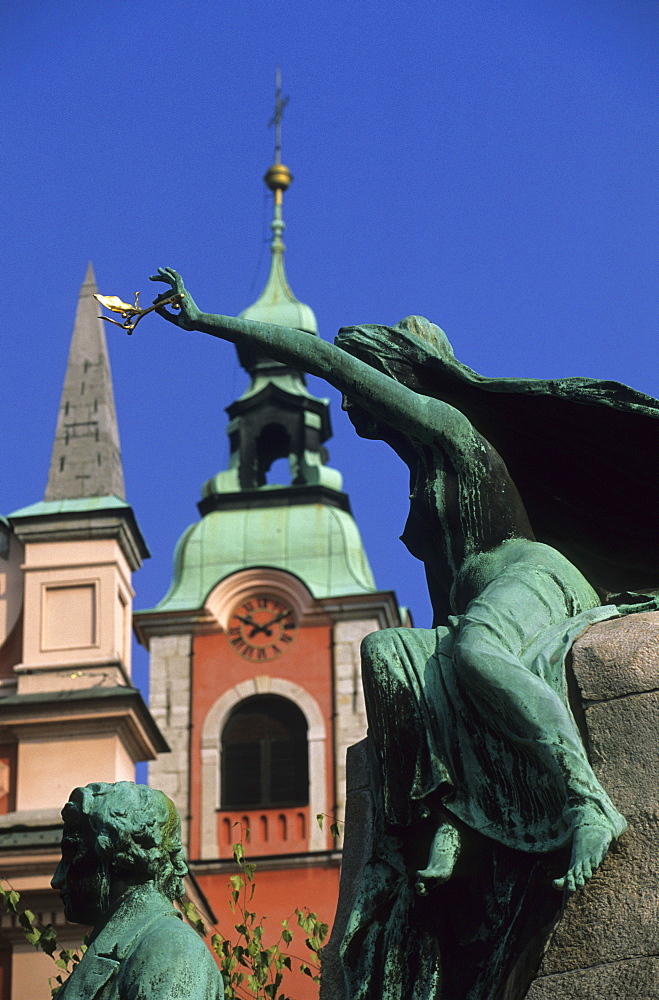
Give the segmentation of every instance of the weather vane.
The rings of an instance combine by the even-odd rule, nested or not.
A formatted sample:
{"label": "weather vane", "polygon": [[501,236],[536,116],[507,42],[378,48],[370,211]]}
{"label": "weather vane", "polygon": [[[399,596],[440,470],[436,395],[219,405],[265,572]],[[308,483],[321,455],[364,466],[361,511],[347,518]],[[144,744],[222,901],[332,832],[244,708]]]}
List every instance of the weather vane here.
{"label": "weather vane", "polygon": [[135,295],[134,306],[123,301],[117,296],[105,296],[94,292],[94,298],[105,308],[120,314],[125,318],[123,323],[106,316],[99,316],[100,319],[118,326],[123,329],[130,335],[144,315],[169,304],[175,309],[179,309],[184,293],[176,293],[161,300],[145,309],[139,308],[139,290]]}
{"label": "weather vane", "polygon": [[267,127],[275,126],[275,161],[278,165],[281,161],[281,122],[284,111],[290,99],[288,96],[282,98],[281,89],[281,72],[280,67],[276,67],[276,83],[275,106],[274,114]]}

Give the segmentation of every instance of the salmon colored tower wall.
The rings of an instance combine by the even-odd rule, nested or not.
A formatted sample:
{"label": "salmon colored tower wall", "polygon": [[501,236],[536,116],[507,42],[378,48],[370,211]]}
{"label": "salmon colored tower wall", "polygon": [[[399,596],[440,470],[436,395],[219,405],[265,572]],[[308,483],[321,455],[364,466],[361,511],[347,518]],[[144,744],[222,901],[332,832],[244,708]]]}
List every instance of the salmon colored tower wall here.
{"label": "salmon colored tower wall", "polygon": [[[334,767],[331,738],[333,710],[331,655],[331,633],[328,625],[300,629],[291,648],[277,658],[274,664],[257,668],[234,651],[223,633],[196,637],[193,641],[192,730],[190,851],[193,856],[203,858],[200,830],[202,735],[209,712],[226,692],[257,677],[273,677],[286,684],[277,686],[279,691],[287,690],[294,697],[302,679],[305,691],[316,703],[322,715],[326,736],[324,743],[325,799],[333,815]],[[309,850],[311,824],[317,824],[316,816],[310,816],[308,806],[302,807],[243,810],[219,810],[217,817],[217,855],[231,858],[231,844],[240,838],[240,828],[245,825],[243,819],[248,813],[250,833],[247,849],[249,854],[270,855]],[[325,833],[324,848],[332,849],[330,834]],[[303,830],[298,829],[300,813],[304,816]],[[229,823],[232,830],[227,844],[226,828]],[[218,684],[218,667],[221,663],[221,688]]]}

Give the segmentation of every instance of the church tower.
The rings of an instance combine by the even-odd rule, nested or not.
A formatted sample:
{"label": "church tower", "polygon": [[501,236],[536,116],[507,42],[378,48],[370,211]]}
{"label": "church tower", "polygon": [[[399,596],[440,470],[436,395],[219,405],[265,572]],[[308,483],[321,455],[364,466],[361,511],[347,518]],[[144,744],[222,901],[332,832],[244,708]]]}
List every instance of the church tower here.
{"label": "church tower", "polygon": [[[149,554],[131,508],[126,500],[107,346],[94,295],[96,287],[91,263],[80,292],[44,500],[0,519],[0,869],[32,911],[55,924],[60,941],[79,940],[80,930],[65,923],[56,894],[48,887],[60,854],[61,807],[74,787],[94,781],[134,780],[135,762],[153,758],[168,748],[131,677],[132,574]],[[54,974],[52,960],[28,945],[20,929],[5,914],[0,929],[0,965],[4,996],[38,998],[48,996],[48,977]]]}
{"label": "church tower", "polygon": [[[339,472],[329,466],[325,443],[331,435],[328,401],[312,395],[301,372],[261,355],[241,352],[238,357],[250,380],[245,392],[228,406],[229,465],[206,482],[198,505],[201,518],[187,529],[177,545],[172,586],[157,607],[135,614],[137,636],[150,649],[151,709],[172,750],[150,765],[149,781],[174,799],[185,822],[188,854],[195,876],[219,918],[229,921],[226,885],[233,845],[248,826],[247,855],[258,862],[258,905],[274,929],[298,905],[306,905],[331,921],[338,892],[340,853],[330,833],[330,824],[344,815],[346,748],[363,737],[366,725],[359,661],[360,640],[370,631],[402,624],[394,593],[377,590]],[[318,337],[315,313],[293,295],[284,273],[283,197],[293,178],[280,160],[278,141],[275,161],[263,178],[274,197],[270,271],[263,293],[241,316],[299,329]],[[284,484],[267,481],[274,462],[283,459],[289,464]],[[300,1000],[307,995],[301,983]]]}

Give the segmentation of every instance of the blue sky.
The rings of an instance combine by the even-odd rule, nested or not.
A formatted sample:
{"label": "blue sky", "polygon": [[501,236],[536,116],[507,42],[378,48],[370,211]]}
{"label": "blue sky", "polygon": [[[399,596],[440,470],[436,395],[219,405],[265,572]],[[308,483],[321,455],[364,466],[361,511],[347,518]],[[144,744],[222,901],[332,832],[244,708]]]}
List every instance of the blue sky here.
{"label": "blue sky", "polygon": [[[650,0],[445,0],[333,2],[254,0],[97,0],[93,3],[6,0],[0,7],[0,108],[5,133],[0,151],[2,259],[5,298],[1,316],[2,513],[42,498],[78,292],[88,259],[93,260],[101,292],[130,298],[137,288],[149,299],[148,275],[160,264],[179,268],[202,309],[234,315],[257,298],[267,276],[270,203],[261,179],[273,157],[274,69],[280,64],[286,96],[282,157],[296,178],[284,201],[287,276],[297,296],[315,309],[322,336],[330,340],[342,324],[395,321],[416,311],[445,328],[461,360],[487,375],[612,377],[659,396],[656,332],[659,6]],[[149,317],[132,338],[107,327],[128,494],[153,556],[135,578],[136,607],[152,607],[168,588],[175,541],[196,515],[200,484],[227,463],[225,408],[247,384],[231,347]],[[394,590],[422,626],[431,620],[421,569],[398,540],[406,516],[406,471],[383,444],[359,440],[334,402],[331,462],[342,470],[379,587]],[[312,389],[337,401],[335,392],[314,381]]]}

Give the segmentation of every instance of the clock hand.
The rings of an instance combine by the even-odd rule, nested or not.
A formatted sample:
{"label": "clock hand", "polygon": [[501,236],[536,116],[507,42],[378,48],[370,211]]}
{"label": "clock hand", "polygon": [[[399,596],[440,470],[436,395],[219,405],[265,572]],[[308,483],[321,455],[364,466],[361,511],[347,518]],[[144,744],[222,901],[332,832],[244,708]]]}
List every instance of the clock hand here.
{"label": "clock hand", "polygon": [[284,610],[277,615],[272,619],[266,623],[260,624],[253,619],[250,615],[245,616],[237,614],[236,616],[242,623],[251,627],[249,638],[254,638],[257,634],[262,633],[269,637],[272,635],[271,627],[290,615],[290,610]]}
{"label": "clock hand", "polygon": [[290,610],[285,610],[272,619],[273,620],[268,621],[264,627],[267,628],[277,623],[290,615]]}
{"label": "clock hand", "polygon": [[260,625],[256,622],[252,622],[252,629],[250,633],[249,637],[252,638],[260,632],[264,633],[268,636],[271,636],[272,633],[268,625],[272,623],[269,623],[265,625]]}
{"label": "clock hand", "polygon": [[246,616],[241,616],[243,615],[236,614],[237,619],[247,625],[255,627],[258,629],[259,627],[254,621],[250,615]]}
{"label": "clock hand", "polygon": [[248,638],[254,638],[259,632],[264,632],[268,637],[272,634],[268,626],[273,623],[271,622],[263,625],[254,621],[251,615],[245,616],[237,614],[236,618],[244,624],[251,627],[251,631]]}
{"label": "clock hand", "polygon": [[261,625],[254,621],[251,616],[235,615],[242,623],[251,627],[251,631],[248,638],[254,638],[259,632],[264,632],[268,637],[272,634],[267,625]]}

